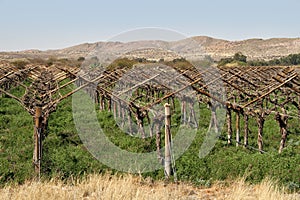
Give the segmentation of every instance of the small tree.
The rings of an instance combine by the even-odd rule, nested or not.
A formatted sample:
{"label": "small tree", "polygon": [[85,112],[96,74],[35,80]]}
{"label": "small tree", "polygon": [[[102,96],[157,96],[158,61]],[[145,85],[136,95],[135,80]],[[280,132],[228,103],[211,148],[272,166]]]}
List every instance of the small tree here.
{"label": "small tree", "polygon": [[79,57],[77,60],[77,61],[82,62],[86,59],[83,57]]}
{"label": "small tree", "polygon": [[24,69],[24,68],[28,63],[29,65],[29,62],[25,60],[15,60],[17,61],[13,61],[12,64],[19,69]]}
{"label": "small tree", "polygon": [[238,61],[246,63],[247,61],[247,56],[243,55],[241,52],[239,52],[235,54],[233,58],[235,61]]}

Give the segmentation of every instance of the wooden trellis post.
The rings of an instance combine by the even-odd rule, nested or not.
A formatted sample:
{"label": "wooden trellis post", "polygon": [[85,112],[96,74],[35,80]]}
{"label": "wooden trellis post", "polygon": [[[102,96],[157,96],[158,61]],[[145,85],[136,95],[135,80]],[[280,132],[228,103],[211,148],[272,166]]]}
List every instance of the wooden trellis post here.
{"label": "wooden trellis post", "polygon": [[188,121],[190,125],[191,124],[192,120],[196,128],[198,128],[198,124],[196,116],[194,109],[194,103],[190,98],[189,104],[189,108],[190,114],[189,112],[189,117]]}
{"label": "wooden trellis post", "polygon": [[41,166],[42,150],[42,108],[40,107],[36,107],[35,112],[35,117],[34,122],[35,120],[34,135],[34,146],[33,159],[36,175],[37,173],[40,179]]}
{"label": "wooden trellis post", "polygon": [[126,111],[128,112],[127,116],[128,124],[128,129],[130,130],[128,130],[130,134],[130,136],[133,132],[132,125],[132,118],[131,120],[132,116],[131,111],[130,110]]}
{"label": "wooden trellis post", "polygon": [[236,146],[239,146],[240,140],[240,115],[237,111],[236,113]]}
{"label": "wooden trellis post", "polygon": [[[146,118],[149,125],[151,124],[151,120],[149,114],[148,110],[147,112],[146,110]],[[150,125],[149,128],[149,133],[151,138],[153,135],[153,131]]]}
{"label": "wooden trellis post", "polygon": [[165,161],[164,165],[165,169],[165,175],[166,179],[170,179],[169,178],[171,174],[171,134],[170,130],[171,124],[171,119],[170,104],[165,103],[167,104],[164,105],[165,109]]}
{"label": "wooden trellis post", "polygon": [[263,131],[265,119],[265,114],[266,114],[263,108],[263,100],[259,101],[261,102],[258,102],[259,107],[260,107],[258,111],[256,112],[257,116],[257,117],[256,121],[257,119],[258,129],[258,136],[257,138],[258,148],[261,154],[262,152],[263,154]]}
{"label": "wooden trellis post", "polygon": [[100,94],[99,99],[99,107],[102,112],[105,108],[104,101],[104,95],[102,94]]}
{"label": "wooden trellis post", "polygon": [[247,147],[248,145],[248,140],[249,130],[248,125],[249,127],[249,121],[248,114],[246,113],[244,113],[244,147]]}
{"label": "wooden trellis post", "polygon": [[185,97],[182,98],[181,106],[182,120],[182,121],[185,126],[187,122],[186,117],[186,104]]}
{"label": "wooden trellis post", "polygon": [[232,125],[231,115],[231,111],[228,107],[226,114],[227,122],[227,142],[229,146],[231,144],[232,134],[232,127],[231,123]]}
{"label": "wooden trellis post", "polygon": [[263,113],[259,115],[257,119],[258,127],[258,137],[257,139],[258,147],[261,153],[263,153],[263,134],[264,120],[265,122],[264,118],[264,114]]}
{"label": "wooden trellis post", "polygon": [[300,96],[298,96],[298,120],[300,124]]}
{"label": "wooden trellis post", "polygon": [[210,124],[208,130],[210,131],[212,128],[213,126],[216,134],[219,130],[218,127],[218,121],[216,111],[217,107],[213,105],[210,106],[211,110],[211,119]]}
{"label": "wooden trellis post", "polygon": [[161,134],[159,122],[156,122],[155,127],[156,140],[156,144],[157,156],[160,164],[163,164],[163,161],[160,149],[161,149],[161,145],[160,147],[161,141]]}
{"label": "wooden trellis post", "polygon": [[285,147],[288,134],[287,128],[288,116],[286,115],[286,111],[283,107],[282,109],[284,114],[281,114],[277,113],[275,117],[275,118],[277,121],[280,127],[281,138],[279,150],[278,152],[281,153],[284,148]]}

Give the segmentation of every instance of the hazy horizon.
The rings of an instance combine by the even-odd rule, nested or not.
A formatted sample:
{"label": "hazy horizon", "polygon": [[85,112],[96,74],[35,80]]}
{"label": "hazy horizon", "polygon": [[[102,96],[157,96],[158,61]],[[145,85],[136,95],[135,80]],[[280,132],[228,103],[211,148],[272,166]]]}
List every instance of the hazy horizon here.
{"label": "hazy horizon", "polygon": [[[40,49],[34,48],[25,49],[15,50],[0,50],[0,52],[14,52],[31,51],[45,51],[58,50],[72,47],[84,44],[91,44],[99,42],[120,42],[124,43],[131,42],[139,41],[143,41],[143,40],[127,41],[118,41],[104,40],[100,40],[98,41],[84,42],[67,46],[59,48]],[[248,38],[237,40],[229,40],[222,38],[218,38],[210,36],[200,35],[197,35],[193,36],[188,36],[188,38],[197,37],[208,37],[216,39],[231,41],[232,42],[249,40],[254,39],[260,39],[264,40],[275,39],[282,39],[280,38],[289,39],[296,39],[300,38],[300,37],[282,37],[264,38]],[[179,41],[177,40],[169,40],[172,41]],[[163,40],[161,41],[165,41],[167,40]],[[146,41],[148,41],[149,40],[145,40]]]}
{"label": "hazy horizon", "polygon": [[122,32],[139,28],[148,27],[153,27],[177,31],[188,37],[197,36],[207,36],[215,38],[233,41],[237,41],[256,38],[262,39],[277,38],[299,38],[300,26],[297,25],[300,14],[298,10],[300,6],[300,2],[296,0],[290,0],[279,2],[275,1],[260,1],[256,0],[244,2],[233,0],[223,1],[219,0],[211,1],[201,1],[192,0],[183,2],[177,1],[160,1],[156,0],[143,2],[135,0],[125,1],[104,1],[89,0],[85,1],[71,0],[60,1],[56,0],[50,1],[46,1],[30,0],[26,1],[8,0],[0,0],[1,23],[0,44],[0,51],[18,51],[32,49],[46,50],[51,49],[60,49],[84,43],[92,43],[100,41],[106,41]]}

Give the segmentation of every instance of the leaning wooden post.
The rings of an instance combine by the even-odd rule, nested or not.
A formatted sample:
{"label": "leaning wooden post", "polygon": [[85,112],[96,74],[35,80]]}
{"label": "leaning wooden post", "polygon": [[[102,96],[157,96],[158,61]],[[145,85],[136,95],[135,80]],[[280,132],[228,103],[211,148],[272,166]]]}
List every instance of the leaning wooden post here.
{"label": "leaning wooden post", "polygon": [[165,103],[167,104],[164,105],[165,109],[165,161],[164,165],[165,169],[165,178],[168,180],[171,174],[171,134],[170,130],[171,124],[171,119],[170,104]]}
{"label": "leaning wooden post", "polygon": [[41,163],[42,147],[42,132],[41,134],[42,128],[42,108],[40,107],[36,107],[35,112],[35,117],[34,138],[34,146],[33,161],[35,169],[36,175],[37,173],[40,180]]}

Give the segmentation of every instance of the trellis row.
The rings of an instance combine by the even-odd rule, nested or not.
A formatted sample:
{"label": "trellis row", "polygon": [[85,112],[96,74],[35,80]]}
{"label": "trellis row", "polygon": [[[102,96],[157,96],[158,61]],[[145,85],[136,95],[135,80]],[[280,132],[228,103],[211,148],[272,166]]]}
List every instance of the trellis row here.
{"label": "trellis row", "polygon": [[[192,87],[196,95],[200,96],[201,101],[208,104],[212,101],[217,101],[227,107],[228,143],[231,143],[232,133],[232,125],[231,112],[235,112],[236,116],[235,128],[237,145],[240,143],[240,116],[244,116],[244,147],[248,145],[249,128],[248,123],[250,115],[256,119],[258,126],[257,141],[259,150],[263,153],[263,129],[265,120],[267,116],[273,113],[279,125],[282,137],[280,142],[279,153],[284,148],[288,133],[287,128],[287,124],[288,118],[296,118],[300,119],[300,106],[299,88],[300,84],[299,73],[299,68],[295,67],[278,67],[280,66],[268,67],[224,67],[220,68],[221,74],[221,79],[225,85],[229,102],[225,102],[210,94],[206,87],[210,84],[214,84],[214,81],[208,84],[204,83],[201,77],[201,72],[195,72],[192,68],[193,74],[193,78],[187,75],[186,70],[182,75],[188,78],[185,80],[179,80],[179,82],[184,83],[184,89],[188,86]],[[147,83],[138,87],[142,90],[146,90],[148,104],[145,105],[145,100],[140,94],[136,94],[136,98],[128,102],[118,98],[118,95],[112,93],[113,88],[120,78],[126,73],[126,69],[111,71],[104,72],[107,73],[97,87],[97,94],[100,95],[95,101],[100,104],[100,109],[107,108],[113,112],[115,116],[125,116],[117,112],[118,108],[122,108],[125,104],[129,105],[131,111],[136,118],[136,120],[140,127],[141,134],[144,136],[143,124],[143,118],[149,118],[147,110],[152,106],[161,102],[167,98],[169,102],[173,102],[174,95],[182,90],[173,91],[166,85],[170,85],[170,83],[155,85],[152,80],[151,74],[141,73],[134,75],[126,81],[131,82],[135,76],[143,76],[147,81]],[[186,102],[189,102],[189,96],[179,98],[182,103],[182,112],[183,121],[186,121]],[[210,126],[216,127],[217,122],[213,122],[215,108],[212,108],[212,118]],[[292,106],[299,111],[296,113],[288,112],[286,108]],[[194,110],[190,109],[190,115],[193,115]],[[175,80],[172,76],[168,80]],[[179,68],[175,70],[181,72]],[[156,73],[151,71],[152,75]],[[163,76],[162,80],[166,80]],[[150,98],[148,94],[152,94]],[[124,98],[129,100],[129,97]],[[94,94],[89,95],[94,96]]]}
{"label": "trellis row", "polygon": [[[151,137],[155,132],[157,148],[159,159],[163,160],[160,154],[160,131],[163,125],[159,122],[163,120],[165,114],[153,110],[152,107],[163,102],[169,102],[174,110],[176,97],[181,103],[182,123],[193,124],[197,127],[198,123],[194,109],[195,105],[190,96],[196,96],[198,102],[208,104],[212,110],[210,127],[218,131],[216,111],[218,108],[211,102],[216,102],[227,109],[226,119],[228,139],[228,144],[232,142],[233,131],[232,126],[232,111],[236,114],[235,128],[237,145],[240,141],[240,121],[244,119],[244,146],[247,147],[248,143],[249,129],[248,125],[249,117],[255,118],[258,125],[257,141],[259,149],[263,153],[263,128],[266,117],[272,113],[276,115],[275,119],[280,127],[279,131],[282,137],[280,142],[279,153],[284,147],[288,134],[287,127],[288,119],[295,117],[300,120],[300,81],[299,68],[295,67],[220,67],[217,74],[209,70],[199,71],[192,67],[183,69],[170,67],[170,70],[163,70],[156,66],[161,64],[153,64],[153,70],[147,72],[130,70],[130,68],[115,68],[101,72],[81,70],[77,67],[67,66],[61,63],[56,63],[50,66],[46,66],[42,64],[30,64],[22,68],[18,68],[3,60],[0,64],[0,92],[18,101],[33,117],[35,124],[34,134],[36,139],[34,155],[35,170],[40,171],[41,146],[50,113],[55,111],[58,103],[78,91],[84,88],[98,105],[100,110],[108,109],[121,120],[121,127],[126,121],[129,125],[128,132],[133,135],[132,123],[136,123],[140,134],[145,138],[144,119],[150,124],[149,133]],[[228,101],[221,100],[217,95],[210,93],[209,88],[214,87],[219,88],[218,81],[223,81]],[[10,90],[17,86],[25,87],[25,93],[20,97],[11,94]],[[66,94],[61,93],[62,89],[76,82],[77,88]],[[295,114],[285,108],[294,107],[299,111]],[[150,113],[154,116],[151,122]],[[205,74],[207,82],[203,80]],[[117,84],[119,90],[115,92]]]}

